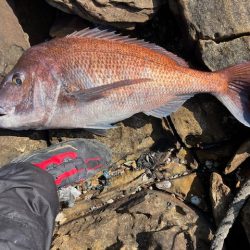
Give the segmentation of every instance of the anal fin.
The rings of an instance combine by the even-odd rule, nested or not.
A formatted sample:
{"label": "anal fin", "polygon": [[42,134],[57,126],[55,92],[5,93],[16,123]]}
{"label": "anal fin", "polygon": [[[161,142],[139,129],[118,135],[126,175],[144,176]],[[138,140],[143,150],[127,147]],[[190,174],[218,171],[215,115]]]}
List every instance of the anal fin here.
{"label": "anal fin", "polygon": [[182,95],[174,97],[170,102],[166,103],[166,105],[165,105],[153,110],[144,112],[146,115],[150,115],[158,118],[162,118],[167,116],[174,112],[181,106],[189,99],[192,97],[193,97],[194,94],[191,94],[187,95]]}

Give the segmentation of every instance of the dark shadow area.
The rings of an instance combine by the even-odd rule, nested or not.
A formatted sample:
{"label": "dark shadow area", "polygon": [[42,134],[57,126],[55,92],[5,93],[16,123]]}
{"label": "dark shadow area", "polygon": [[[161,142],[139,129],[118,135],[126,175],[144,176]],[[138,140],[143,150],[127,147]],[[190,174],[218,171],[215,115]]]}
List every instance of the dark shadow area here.
{"label": "dark shadow area", "polygon": [[180,16],[179,17],[173,14],[170,7],[170,2],[161,7],[157,13],[152,19],[147,22],[143,24],[137,24],[135,31],[133,32],[134,36],[156,44],[177,55],[186,60],[193,68],[206,70],[208,69],[199,63],[195,56],[196,50],[196,45],[189,39],[187,27],[183,23]]}
{"label": "dark shadow area", "polygon": [[44,131],[31,130],[19,131],[15,131],[4,129],[0,129],[0,137],[5,136],[25,137],[29,137],[30,139],[37,140],[44,140],[48,141],[48,131],[44,130]]}
{"label": "dark shadow area", "polygon": [[151,135],[151,136],[155,143],[152,146],[149,150],[154,151],[165,151],[169,148],[174,148],[177,141],[177,140],[175,136],[170,130],[167,130],[163,128],[161,119],[150,116],[148,116],[142,113],[139,113],[123,121],[124,126],[127,127],[131,127],[136,129],[144,126],[147,124],[151,123],[152,125],[153,131]]}
{"label": "dark shadow area", "polygon": [[12,8],[18,19],[24,31],[28,34],[29,38],[30,44],[33,45],[43,42],[50,38],[49,31],[54,21],[56,14],[58,10],[50,5],[44,0],[8,0],[8,2]]}
{"label": "dark shadow area", "polygon": [[250,244],[247,238],[245,231],[240,222],[239,217],[238,217],[230,230],[228,235],[225,241],[225,245],[227,250],[233,250],[237,249],[244,250],[249,250],[250,248]]}

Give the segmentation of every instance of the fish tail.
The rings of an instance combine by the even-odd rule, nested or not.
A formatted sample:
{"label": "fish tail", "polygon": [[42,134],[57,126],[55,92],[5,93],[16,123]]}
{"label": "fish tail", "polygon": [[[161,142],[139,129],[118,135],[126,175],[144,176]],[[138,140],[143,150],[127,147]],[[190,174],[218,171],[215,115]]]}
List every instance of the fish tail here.
{"label": "fish tail", "polygon": [[234,116],[238,120],[246,126],[250,127],[250,61],[245,63],[240,64],[218,71],[221,73],[228,79],[228,84],[227,91],[222,94],[220,93],[215,95],[229,110]]}

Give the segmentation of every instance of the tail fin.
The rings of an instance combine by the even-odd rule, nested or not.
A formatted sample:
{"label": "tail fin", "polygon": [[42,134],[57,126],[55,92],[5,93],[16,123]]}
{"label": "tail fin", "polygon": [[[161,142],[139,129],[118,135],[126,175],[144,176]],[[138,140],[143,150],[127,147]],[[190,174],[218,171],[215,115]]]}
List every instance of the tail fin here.
{"label": "tail fin", "polygon": [[239,64],[225,69],[220,71],[219,72],[224,74],[228,79],[228,89],[227,93],[223,94],[216,94],[216,96],[229,110],[235,117],[237,119],[246,126],[250,127],[250,61],[245,63]]}

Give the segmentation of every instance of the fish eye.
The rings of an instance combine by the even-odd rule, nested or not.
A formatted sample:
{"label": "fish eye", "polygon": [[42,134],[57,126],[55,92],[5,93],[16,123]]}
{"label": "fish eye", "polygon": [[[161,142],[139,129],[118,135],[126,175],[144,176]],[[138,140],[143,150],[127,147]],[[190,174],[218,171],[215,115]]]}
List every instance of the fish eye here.
{"label": "fish eye", "polygon": [[23,75],[19,73],[15,73],[12,78],[12,82],[17,85],[22,85],[24,78],[24,76]]}

